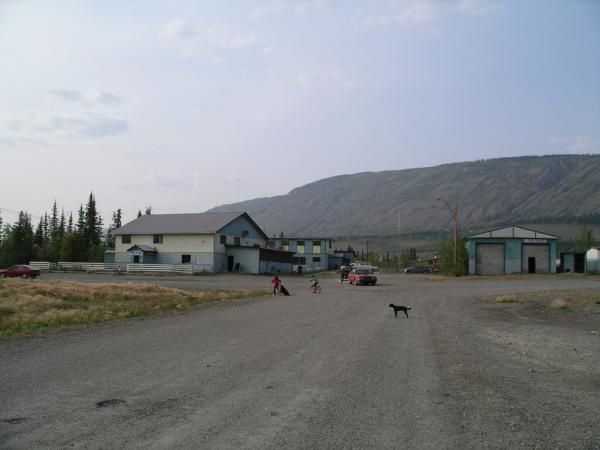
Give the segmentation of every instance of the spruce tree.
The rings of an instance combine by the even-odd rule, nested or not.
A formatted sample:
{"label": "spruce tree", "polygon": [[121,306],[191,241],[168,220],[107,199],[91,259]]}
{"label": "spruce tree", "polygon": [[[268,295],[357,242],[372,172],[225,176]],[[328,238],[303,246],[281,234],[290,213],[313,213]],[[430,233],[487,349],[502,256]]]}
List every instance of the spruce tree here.
{"label": "spruce tree", "polygon": [[7,238],[6,258],[9,262],[3,261],[6,265],[19,263],[24,264],[28,263],[32,258],[33,254],[34,234],[30,216],[26,212],[21,211],[17,222],[11,228]]}
{"label": "spruce tree", "polygon": [[70,213],[66,231],[69,235],[73,233],[74,229],[73,228],[73,215],[71,211]]}
{"label": "spruce tree", "polygon": [[137,218],[141,217],[142,215],[141,210],[138,210]]}
{"label": "spruce tree", "polygon": [[49,228],[51,239],[54,239],[58,229],[59,224],[58,223],[58,213],[56,200],[54,200],[54,202],[52,210],[52,214],[49,225]]}

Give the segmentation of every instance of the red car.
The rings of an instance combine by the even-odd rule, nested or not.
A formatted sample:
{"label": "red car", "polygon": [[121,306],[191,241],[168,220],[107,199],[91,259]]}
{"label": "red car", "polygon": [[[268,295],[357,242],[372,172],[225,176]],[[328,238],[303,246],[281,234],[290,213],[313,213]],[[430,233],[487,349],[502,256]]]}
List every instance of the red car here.
{"label": "red car", "polygon": [[377,281],[377,277],[373,273],[372,268],[364,268],[358,267],[353,269],[348,276],[349,283],[357,286],[362,284],[369,285],[367,284],[375,285]]}
{"label": "red car", "polygon": [[20,277],[25,279],[30,278],[35,278],[41,275],[41,271],[34,267],[27,265],[15,265],[7,269],[0,269],[0,278],[7,277]]}

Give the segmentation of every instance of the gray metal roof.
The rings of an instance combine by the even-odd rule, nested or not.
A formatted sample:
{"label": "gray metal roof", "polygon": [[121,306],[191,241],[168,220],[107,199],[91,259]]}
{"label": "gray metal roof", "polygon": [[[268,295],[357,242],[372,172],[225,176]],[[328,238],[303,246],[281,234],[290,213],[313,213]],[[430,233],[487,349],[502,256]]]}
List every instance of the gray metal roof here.
{"label": "gray metal roof", "polygon": [[559,237],[517,226],[513,226],[509,227],[505,227],[491,230],[481,233],[474,234],[469,236],[466,236],[465,239],[478,238],[518,238],[525,239],[529,238],[536,239],[560,239]]}
{"label": "gray metal roof", "polygon": [[245,214],[238,212],[208,212],[204,213],[178,214],[156,214],[144,215],[124,225],[115,231],[113,235],[134,234],[213,234],[237,218]]}

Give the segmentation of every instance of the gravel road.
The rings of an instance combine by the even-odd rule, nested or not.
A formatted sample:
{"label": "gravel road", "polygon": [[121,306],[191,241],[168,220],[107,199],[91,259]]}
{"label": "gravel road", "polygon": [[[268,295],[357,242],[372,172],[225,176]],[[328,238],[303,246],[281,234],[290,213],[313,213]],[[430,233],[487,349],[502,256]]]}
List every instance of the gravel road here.
{"label": "gravel road", "polygon": [[[518,304],[499,304],[485,300],[490,296],[518,292],[566,289],[600,289],[600,278],[545,276],[434,281],[428,276],[380,275],[380,284],[374,287],[341,285],[336,278],[321,278],[322,294],[310,294],[307,279],[282,278],[293,295],[243,300],[208,306],[190,312],[41,334],[31,337],[0,340],[0,448],[362,448],[600,448],[600,306],[585,313],[545,311]],[[189,289],[233,287],[270,287],[269,278],[248,276],[158,277],[48,275],[45,279],[67,277],[81,281],[145,281]],[[410,317],[395,317],[388,303],[411,305]]]}

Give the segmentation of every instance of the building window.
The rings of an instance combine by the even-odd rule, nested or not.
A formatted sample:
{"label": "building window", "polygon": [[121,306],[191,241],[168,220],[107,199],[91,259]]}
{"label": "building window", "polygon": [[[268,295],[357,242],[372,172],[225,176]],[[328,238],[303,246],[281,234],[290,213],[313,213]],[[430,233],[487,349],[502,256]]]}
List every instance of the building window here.
{"label": "building window", "polygon": [[220,243],[224,245],[225,244],[226,244],[227,239],[226,235],[220,235]]}
{"label": "building window", "polygon": [[305,253],[305,242],[302,240],[298,240],[297,243],[296,253]]}
{"label": "building window", "polygon": [[184,264],[191,263],[191,255],[190,255],[185,254],[181,255],[181,263]]}
{"label": "building window", "polygon": [[313,249],[312,253],[321,253],[321,241],[319,240],[313,240],[312,243]]}
{"label": "building window", "polygon": [[281,243],[281,250],[288,251],[289,249],[289,240],[282,240]]}
{"label": "building window", "polygon": [[121,240],[122,244],[130,244],[131,242],[131,235],[122,235]]}
{"label": "building window", "polygon": [[320,263],[321,261],[321,257],[313,257],[312,259],[313,263]]}
{"label": "building window", "polygon": [[163,242],[163,235],[153,235],[153,243],[156,244],[162,244]]}
{"label": "building window", "polygon": [[234,237],[234,245],[236,246],[240,246],[240,237]]}
{"label": "building window", "polygon": [[306,263],[306,258],[304,257],[294,257],[294,264],[297,265],[305,265]]}

